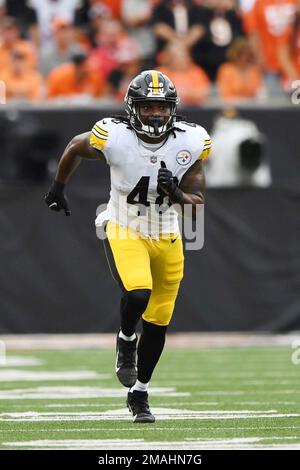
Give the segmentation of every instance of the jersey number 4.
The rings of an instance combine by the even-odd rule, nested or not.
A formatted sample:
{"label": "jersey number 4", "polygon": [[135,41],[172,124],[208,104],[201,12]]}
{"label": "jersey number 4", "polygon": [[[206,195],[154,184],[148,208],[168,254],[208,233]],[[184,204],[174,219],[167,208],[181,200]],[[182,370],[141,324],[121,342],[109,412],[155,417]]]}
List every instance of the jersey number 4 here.
{"label": "jersey number 4", "polygon": [[[138,204],[140,208],[143,207],[145,208],[150,206],[150,202],[147,200],[149,187],[150,177],[148,176],[142,176],[138,182],[131,192],[127,195],[127,204]],[[167,195],[165,194],[158,188],[157,191],[159,195],[156,199],[155,203],[155,207],[158,212],[161,213],[165,212],[172,204]],[[174,177],[175,184],[178,184],[178,178]],[[168,200],[167,204],[164,203],[164,198],[167,198]],[[139,211],[138,215],[145,215]]]}

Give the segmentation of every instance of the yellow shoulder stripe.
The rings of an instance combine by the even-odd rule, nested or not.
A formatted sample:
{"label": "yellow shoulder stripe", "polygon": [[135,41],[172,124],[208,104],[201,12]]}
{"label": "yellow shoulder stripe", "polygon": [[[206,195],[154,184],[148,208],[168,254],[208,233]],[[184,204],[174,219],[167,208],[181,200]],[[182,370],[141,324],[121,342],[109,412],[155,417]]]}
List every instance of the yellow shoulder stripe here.
{"label": "yellow shoulder stripe", "polygon": [[207,149],[211,147],[212,145],[210,142],[209,144],[205,144],[203,148],[203,149]]}
{"label": "yellow shoulder stripe", "polygon": [[108,132],[99,127],[97,124],[95,124],[94,129],[98,131],[101,135],[106,136],[110,135],[108,133]]}
{"label": "yellow shoulder stripe", "polygon": [[103,150],[106,144],[107,140],[106,138],[100,137],[96,134],[94,130],[92,130],[90,138],[90,145],[95,148],[99,150]]}
{"label": "yellow shoulder stripe", "polygon": [[100,139],[107,140],[108,136],[104,136],[98,132],[94,127],[92,130],[92,132],[93,134]]}
{"label": "yellow shoulder stripe", "polygon": [[199,154],[198,160],[203,160],[208,158],[211,152],[211,145],[210,147],[204,148],[200,155]]}
{"label": "yellow shoulder stripe", "polygon": [[210,137],[208,137],[208,138],[204,140],[203,149],[203,151],[211,148],[212,143]]}

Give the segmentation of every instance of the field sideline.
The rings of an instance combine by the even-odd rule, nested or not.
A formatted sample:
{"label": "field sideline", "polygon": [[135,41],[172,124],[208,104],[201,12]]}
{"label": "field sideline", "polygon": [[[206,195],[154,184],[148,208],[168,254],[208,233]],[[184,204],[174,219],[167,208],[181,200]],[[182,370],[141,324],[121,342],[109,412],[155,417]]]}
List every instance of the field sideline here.
{"label": "field sideline", "polygon": [[114,335],[20,336],[0,336],[0,344],[7,346],[6,361],[0,360],[0,449],[7,449],[180,449],[300,449],[300,390],[299,383],[300,365],[291,360],[296,357],[295,340],[300,344],[300,334],[289,335],[240,335],[236,334],[220,335],[169,335],[167,347],[161,359],[151,383],[150,403],[157,420],[154,424],[141,425],[133,424],[125,403],[126,391],[118,382],[114,374]]}

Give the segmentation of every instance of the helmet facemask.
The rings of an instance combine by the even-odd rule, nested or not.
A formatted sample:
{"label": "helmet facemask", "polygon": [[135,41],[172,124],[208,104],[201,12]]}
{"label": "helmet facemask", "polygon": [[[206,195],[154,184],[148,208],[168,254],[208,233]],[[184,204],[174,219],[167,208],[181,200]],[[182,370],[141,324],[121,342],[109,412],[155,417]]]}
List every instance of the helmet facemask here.
{"label": "helmet facemask", "polygon": [[171,102],[166,100],[161,102],[170,104],[170,116],[150,116],[141,118],[139,108],[139,104],[150,102],[155,100],[143,100],[132,103],[132,107],[128,102],[127,112],[129,111],[130,122],[135,131],[139,134],[145,135],[152,138],[157,138],[161,137],[166,134],[173,128],[176,116],[176,103]]}

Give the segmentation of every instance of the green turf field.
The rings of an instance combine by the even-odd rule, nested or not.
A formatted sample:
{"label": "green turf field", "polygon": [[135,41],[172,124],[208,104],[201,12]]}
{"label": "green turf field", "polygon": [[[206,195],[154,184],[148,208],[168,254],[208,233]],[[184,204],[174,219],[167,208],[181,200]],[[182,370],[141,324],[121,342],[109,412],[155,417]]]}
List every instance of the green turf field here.
{"label": "green turf field", "polygon": [[167,348],[156,370],[150,389],[150,403],[157,420],[154,424],[133,424],[125,403],[126,390],[120,386],[114,375],[114,352],[106,350],[44,351],[8,352],[6,365],[0,366],[0,449],[163,449],[268,448],[300,448],[300,365],[294,365],[291,360],[292,349],[287,347],[254,347],[250,348],[223,348],[192,350]]}

